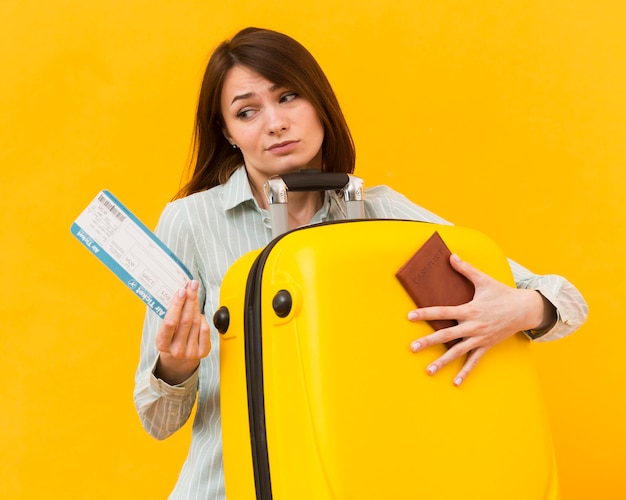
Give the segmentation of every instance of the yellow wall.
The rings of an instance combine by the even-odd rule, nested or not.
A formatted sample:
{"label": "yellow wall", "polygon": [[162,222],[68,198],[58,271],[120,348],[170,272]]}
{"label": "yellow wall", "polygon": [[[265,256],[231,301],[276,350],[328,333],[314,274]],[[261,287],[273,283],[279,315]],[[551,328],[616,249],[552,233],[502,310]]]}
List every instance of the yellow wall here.
{"label": "yellow wall", "polygon": [[0,161],[2,168],[0,331],[2,335],[0,401],[0,498],[165,498],[186,452],[188,429],[166,442],[156,442],[141,431],[131,400],[143,308],[130,292],[71,237],[68,226],[99,189],[109,188],[151,227],[177,187],[187,157],[195,97],[207,55],[219,40],[248,24],[280,29],[300,39],[319,59],[335,86],[352,127],[358,149],[358,172],[371,184],[387,183],[454,222],[479,228],[500,242],[509,255],[536,271],[566,274],[584,293],[592,310],[588,324],[577,335],[555,344],[536,346],[554,429],[564,499],[625,498],[626,478],[622,472],[626,439],[622,365],[626,339],[622,329],[625,265],[626,77],[624,23],[626,4],[615,0],[551,1],[449,0],[266,2],[149,1],[3,0],[0,5]]}

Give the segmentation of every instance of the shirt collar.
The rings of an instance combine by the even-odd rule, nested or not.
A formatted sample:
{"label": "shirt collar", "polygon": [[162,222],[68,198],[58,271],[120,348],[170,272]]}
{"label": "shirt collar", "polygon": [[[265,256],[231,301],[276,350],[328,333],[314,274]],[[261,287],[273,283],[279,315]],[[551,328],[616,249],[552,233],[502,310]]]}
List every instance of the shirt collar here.
{"label": "shirt collar", "polygon": [[225,211],[231,210],[241,204],[251,200],[256,204],[256,201],[253,195],[245,167],[243,165],[237,169],[223,186],[222,195]]}

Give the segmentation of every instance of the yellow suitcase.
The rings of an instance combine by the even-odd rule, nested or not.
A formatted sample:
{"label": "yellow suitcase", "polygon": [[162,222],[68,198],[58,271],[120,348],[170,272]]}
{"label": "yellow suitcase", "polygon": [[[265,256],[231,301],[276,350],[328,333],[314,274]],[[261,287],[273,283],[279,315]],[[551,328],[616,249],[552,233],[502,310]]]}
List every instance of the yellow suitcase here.
{"label": "yellow suitcase", "polygon": [[432,378],[424,369],[445,347],[440,346],[415,354],[408,349],[411,341],[432,331],[426,323],[411,323],[405,318],[414,305],[395,277],[396,270],[437,230],[450,249],[472,264],[505,283],[514,284],[505,255],[491,239],[472,229],[411,221],[361,220],[311,226],[277,237],[264,249],[245,255],[232,266],[224,278],[215,322],[220,332],[222,426],[226,491],[228,500],[261,499],[292,500],[443,499],[510,500],[559,499],[558,482],[549,426],[528,340],[520,334],[491,349],[461,388],[451,384],[461,362],[446,367]]}

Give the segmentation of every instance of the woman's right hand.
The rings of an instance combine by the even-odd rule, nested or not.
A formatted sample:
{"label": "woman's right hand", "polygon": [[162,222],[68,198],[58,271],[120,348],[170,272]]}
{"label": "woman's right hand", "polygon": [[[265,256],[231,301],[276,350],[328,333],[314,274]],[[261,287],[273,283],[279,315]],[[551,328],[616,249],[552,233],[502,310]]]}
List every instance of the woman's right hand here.
{"label": "woman's right hand", "polygon": [[161,326],[156,335],[156,346],[160,353],[155,372],[156,376],[171,385],[177,385],[188,379],[198,367],[201,359],[207,356],[211,350],[210,329],[207,320],[201,312],[198,297],[198,281],[193,280],[188,283],[187,288],[179,290],[169,305],[168,309]]}

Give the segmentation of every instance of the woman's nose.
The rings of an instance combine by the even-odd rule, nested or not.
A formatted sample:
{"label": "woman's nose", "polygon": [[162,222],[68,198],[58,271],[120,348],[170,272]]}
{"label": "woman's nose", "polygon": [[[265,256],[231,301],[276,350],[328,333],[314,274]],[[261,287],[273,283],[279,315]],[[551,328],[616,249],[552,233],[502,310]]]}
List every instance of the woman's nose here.
{"label": "woman's nose", "polygon": [[267,121],[267,129],[269,134],[273,135],[278,134],[288,129],[288,120],[286,115],[284,111],[277,107],[268,108],[266,113]]}

